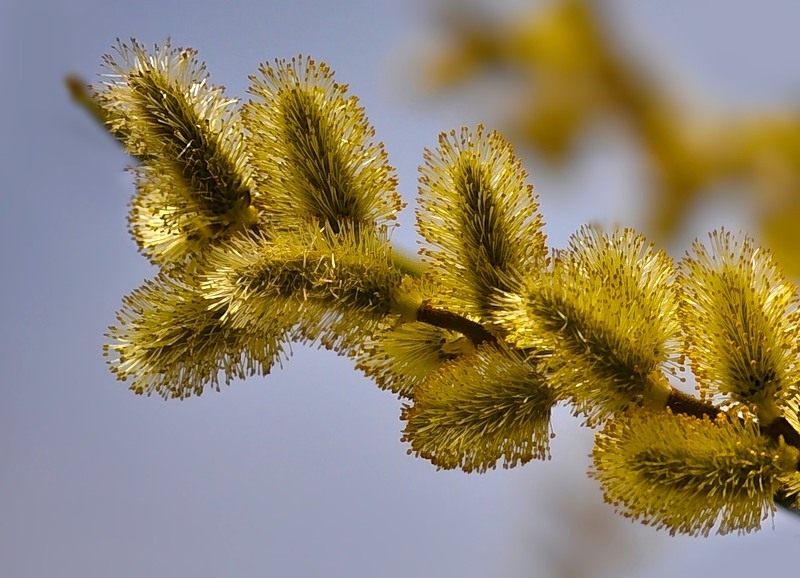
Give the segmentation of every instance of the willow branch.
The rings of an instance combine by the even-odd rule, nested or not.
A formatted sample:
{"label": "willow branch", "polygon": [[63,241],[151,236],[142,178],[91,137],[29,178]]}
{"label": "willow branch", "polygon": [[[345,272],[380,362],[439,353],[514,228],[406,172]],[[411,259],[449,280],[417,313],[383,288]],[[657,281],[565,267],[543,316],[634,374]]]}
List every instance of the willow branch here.
{"label": "willow branch", "polygon": [[668,399],[666,406],[674,413],[687,415],[700,418],[707,416],[712,419],[716,418],[721,411],[716,407],[680,390],[673,387]]}
{"label": "willow branch", "polygon": [[[419,308],[417,312],[417,320],[434,326],[460,333],[466,337],[476,346],[485,343],[497,343],[498,337],[481,324],[451,311],[436,308],[426,301]],[[709,403],[673,387],[666,402],[666,407],[676,414],[682,414],[700,418],[707,417],[714,419],[721,413],[720,409]],[[779,418],[767,426],[761,428],[762,434],[777,442],[779,438],[783,437],[785,444],[800,448],[800,434],[783,418]],[[800,472],[800,463],[797,468]]]}
{"label": "willow branch", "polygon": [[461,333],[466,337],[476,346],[486,343],[497,343],[497,337],[483,326],[479,323],[475,322],[453,312],[433,307],[427,300],[419,308],[417,312],[417,321],[423,322],[441,328]]}
{"label": "willow branch", "polygon": [[[97,95],[89,84],[82,78],[76,75],[68,75],[64,80],[65,84],[70,95],[76,103],[80,106],[109,134],[114,138],[118,145],[123,144],[128,135],[123,129],[113,130],[109,123],[111,119],[108,112],[99,104]],[[146,156],[137,156],[126,150],[126,152],[140,162],[146,161]]]}

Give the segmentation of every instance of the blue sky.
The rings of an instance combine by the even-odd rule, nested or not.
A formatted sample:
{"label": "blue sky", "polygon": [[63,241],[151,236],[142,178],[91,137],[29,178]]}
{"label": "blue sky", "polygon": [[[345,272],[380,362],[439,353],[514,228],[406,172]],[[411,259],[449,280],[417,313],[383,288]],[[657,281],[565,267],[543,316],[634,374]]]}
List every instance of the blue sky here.
{"label": "blue sky", "polygon": [[[467,96],[426,101],[412,85],[414,60],[430,37],[432,8],[423,1],[104,2],[87,0],[68,3],[6,0],[0,7],[0,102],[4,117],[0,138],[0,332],[0,575],[12,578],[184,576],[414,577],[549,576],[568,563],[591,562],[594,575],[655,577],[715,572],[732,577],[768,570],[795,571],[800,519],[779,513],[761,532],[743,537],[675,538],[612,515],[594,482],[585,479],[592,434],[561,410],[556,415],[552,461],[479,476],[437,471],[426,462],[408,456],[400,440],[399,402],[352,370],[350,362],[326,352],[298,347],[284,369],[187,402],[135,397],[107,371],[100,350],[121,298],[153,273],[128,236],[125,218],[133,188],[124,153],[69,100],[62,82],[67,72],[93,79],[115,39],[134,37],[149,45],[167,39],[199,49],[215,83],[226,85],[230,95],[242,95],[259,62],[304,53],[327,62],[360,99],[398,171],[405,200],[412,202],[423,146],[433,146],[440,131],[481,121],[491,125]],[[708,96],[739,105],[788,102],[800,92],[798,68],[800,5],[789,0],[760,2],[618,0],[613,3],[641,40],[654,47]],[[529,159],[553,245],[560,245],[585,220],[635,221],[636,173],[624,144],[589,151],[568,175],[558,175]],[[697,229],[746,223],[747,215],[733,207],[706,207]],[[411,207],[395,240],[411,248],[415,240]]]}

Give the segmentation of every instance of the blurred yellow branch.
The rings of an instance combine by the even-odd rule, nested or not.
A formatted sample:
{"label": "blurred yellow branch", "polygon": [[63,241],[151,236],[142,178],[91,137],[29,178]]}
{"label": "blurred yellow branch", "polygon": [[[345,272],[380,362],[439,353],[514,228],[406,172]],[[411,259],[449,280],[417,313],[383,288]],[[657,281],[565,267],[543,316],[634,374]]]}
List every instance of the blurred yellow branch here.
{"label": "blurred yellow branch", "polygon": [[652,180],[646,233],[662,240],[674,234],[688,218],[693,205],[711,187],[737,179],[745,181],[756,202],[760,236],[774,251],[791,276],[800,275],[800,238],[794,230],[800,219],[800,111],[795,109],[726,114],[699,108],[687,112],[677,105],[681,96],[667,78],[656,76],[644,58],[634,59],[624,52],[606,22],[607,5],[591,0],[558,0],[504,23],[481,14],[460,11],[444,22],[453,43],[439,54],[428,55],[421,67],[424,80],[433,88],[442,89],[473,80],[480,72],[497,69],[512,72],[521,82],[521,106],[511,112],[507,123],[519,142],[526,142],[551,162],[565,162],[576,137],[600,119],[618,120],[641,146]]}

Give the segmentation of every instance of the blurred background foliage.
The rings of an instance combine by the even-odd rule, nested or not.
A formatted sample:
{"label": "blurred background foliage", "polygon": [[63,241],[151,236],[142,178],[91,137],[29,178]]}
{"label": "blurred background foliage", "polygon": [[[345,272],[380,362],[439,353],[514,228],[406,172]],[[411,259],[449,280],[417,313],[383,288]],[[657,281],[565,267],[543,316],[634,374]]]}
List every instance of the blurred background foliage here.
{"label": "blurred background foliage", "polygon": [[581,139],[601,127],[609,127],[634,143],[646,174],[642,220],[636,224],[657,244],[668,243],[684,230],[698,204],[711,194],[724,194],[730,203],[743,203],[752,215],[752,234],[772,249],[790,276],[800,276],[800,237],[794,232],[800,219],[800,107],[795,105],[741,108],[717,98],[700,98],[670,74],[652,47],[641,46],[641,32],[630,29],[624,15],[625,5],[597,0],[551,0],[503,11],[495,9],[490,2],[470,3],[451,1],[438,4],[438,48],[413,64],[419,80],[430,93],[450,94],[476,90],[481,82],[503,83],[504,98],[485,102],[489,113],[500,114],[501,128],[517,146],[528,147],[549,164],[569,169]]}

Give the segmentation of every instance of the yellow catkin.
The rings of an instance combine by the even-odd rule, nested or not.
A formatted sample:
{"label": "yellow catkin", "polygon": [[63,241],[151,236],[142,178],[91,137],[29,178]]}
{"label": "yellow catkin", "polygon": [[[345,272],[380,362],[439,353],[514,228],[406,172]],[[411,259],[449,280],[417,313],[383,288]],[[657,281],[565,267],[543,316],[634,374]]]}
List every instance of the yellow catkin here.
{"label": "yellow catkin", "polygon": [[774,511],[773,494],[779,486],[779,477],[795,466],[783,459],[787,448],[776,445],[760,435],[756,424],[727,419],[723,414],[715,421],[664,412],[637,411],[610,419],[597,435],[593,456],[594,468],[591,475],[600,481],[607,501],[613,504],[625,515],[670,532],[707,535],[713,529],[722,534],[732,532],[745,533],[759,528],[763,519]]}

